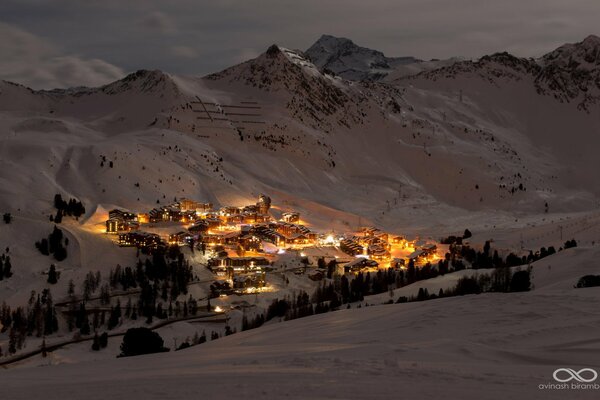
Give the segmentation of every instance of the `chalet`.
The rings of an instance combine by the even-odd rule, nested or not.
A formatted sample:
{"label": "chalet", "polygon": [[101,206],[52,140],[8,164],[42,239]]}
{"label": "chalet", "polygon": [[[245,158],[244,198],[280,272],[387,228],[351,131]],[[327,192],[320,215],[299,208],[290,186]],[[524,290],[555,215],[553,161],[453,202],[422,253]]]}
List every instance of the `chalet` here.
{"label": "chalet", "polygon": [[121,221],[118,219],[114,218],[110,218],[110,219],[106,221],[106,231],[107,233],[116,234],[120,231],[119,230],[118,228]]}
{"label": "chalet", "polygon": [[404,244],[406,242],[404,238],[401,236],[395,236],[391,238],[390,243],[395,244]]}
{"label": "chalet", "polygon": [[265,195],[261,194],[256,204],[259,213],[264,214],[268,214],[268,212],[271,206],[271,198]]}
{"label": "chalet", "polygon": [[129,232],[134,231],[139,229],[139,224],[137,221],[129,220],[124,220],[117,218],[111,218],[106,221],[106,232],[110,234],[116,234],[124,232]]}
{"label": "chalet", "polygon": [[274,244],[278,246],[285,245],[285,236],[277,232],[271,228],[267,226],[257,226],[254,230],[254,234],[258,237],[263,240]]}
{"label": "chalet", "polygon": [[226,217],[226,223],[230,225],[253,224],[267,222],[271,219],[268,215],[259,214],[255,212],[243,212],[238,214],[233,214]]}
{"label": "chalet", "polygon": [[208,267],[223,266],[232,267],[237,271],[252,272],[250,271],[261,270],[270,265],[270,262],[264,257],[233,257],[225,256],[227,257],[213,258],[208,261]]}
{"label": "chalet", "polygon": [[349,263],[344,265],[344,272],[346,273],[350,272],[351,273],[356,273],[361,272],[365,270],[370,270],[377,269],[379,265],[377,261],[361,257],[359,257]]}
{"label": "chalet", "polygon": [[240,293],[251,293],[262,288],[266,285],[266,279],[264,271],[263,273],[256,273],[239,275],[233,276],[232,280],[233,284],[233,288],[235,292]]}
{"label": "chalet", "polygon": [[235,275],[240,274],[244,274],[260,272],[264,272],[270,265],[270,261],[263,257],[231,257],[227,256],[225,257],[213,258],[208,261],[208,268],[218,275],[223,273],[226,270],[225,275],[231,278]]}
{"label": "chalet", "polygon": [[114,210],[109,211],[109,219],[116,219],[124,221],[137,221],[138,219],[136,214],[117,209],[112,209]]}
{"label": "chalet", "polygon": [[307,245],[313,242],[307,235],[301,233],[297,233],[287,237],[285,237],[285,243],[291,245]]}
{"label": "chalet", "polygon": [[298,223],[300,220],[300,214],[297,212],[286,212],[282,214],[281,221],[289,223]]}
{"label": "chalet", "polygon": [[416,250],[408,256],[408,260],[412,260],[415,262],[419,262],[427,260],[427,258],[431,257],[435,255],[437,251],[437,245],[433,244],[424,244],[421,248]]}
{"label": "chalet", "polygon": [[152,249],[156,249],[163,243],[158,235],[146,232],[131,232],[119,234],[118,241],[118,245],[122,247],[134,247]]}
{"label": "chalet", "polygon": [[180,231],[180,232],[170,235],[169,234],[169,238],[168,243],[171,245],[177,245],[181,246],[188,245],[193,242],[194,239],[191,233],[189,232]]}
{"label": "chalet", "polygon": [[242,248],[243,249],[247,251],[257,251],[261,249],[262,248],[261,244],[261,240],[257,236],[250,234],[246,234],[244,235],[239,237],[239,244]]}
{"label": "chalet", "polygon": [[375,246],[369,246],[367,253],[372,259],[380,261],[391,258],[390,257],[390,252],[385,249],[384,247],[377,245],[373,245]]}
{"label": "chalet", "polygon": [[362,246],[352,239],[343,239],[340,243],[340,249],[347,254],[354,256],[354,255],[358,255],[363,254],[364,251]]}
{"label": "chalet", "polygon": [[214,229],[220,227],[222,224],[222,222],[220,218],[211,216],[204,219],[202,220],[208,225],[208,229]]}
{"label": "chalet", "polygon": [[189,228],[188,226],[188,231],[194,234],[198,234],[200,233],[207,232],[209,228],[209,223],[205,220],[196,220]]}
{"label": "chalet", "polygon": [[194,219],[195,217],[195,211],[184,211],[180,210],[178,205],[174,204],[153,209],[149,211],[149,222],[153,223],[164,222],[183,222],[185,223]]}
{"label": "chalet", "polygon": [[227,217],[239,214],[243,211],[238,207],[230,206],[225,206],[220,209],[219,211],[219,215]]}
{"label": "chalet", "polygon": [[216,232],[208,232],[202,233],[200,238],[203,243],[210,245],[234,245],[238,243],[238,240],[241,235],[241,231],[226,231],[222,232],[218,231]]}
{"label": "chalet", "polygon": [[148,212],[149,220],[150,223],[164,222],[164,218],[163,216],[164,214],[162,209],[158,208],[154,208]]}
{"label": "chalet", "polygon": [[362,232],[365,237],[374,237],[386,242],[388,241],[388,234],[384,232],[377,228],[371,227],[367,228],[363,228]]}
{"label": "chalet", "polygon": [[417,261],[423,256],[423,250],[419,249],[412,252],[412,253],[407,256],[407,258],[408,260]]}
{"label": "chalet", "polygon": [[179,209],[184,212],[191,211],[196,213],[207,212],[212,210],[212,203],[203,203],[184,198],[178,201]]}
{"label": "chalet", "polygon": [[139,213],[137,217],[139,223],[143,223],[146,224],[150,222],[150,218],[148,213]]}
{"label": "chalet", "polygon": [[242,212],[245,213],[255,213],[253,214],[259,213],[259,207],[256,205],[247,205],[242,208]]}
{"label": "chalet", "polygon": [[317,238],[317,234],[309,230],[306,226],[297,224],[293,224],[285,222],[279,222],[274,226],[274,230],[278,233],[284,236],[283,242],[286,244],[295,245],[305,245],[310,244],[315,242]]}
{"label": "chalet", "polygon": [[284,222],[278,222],[275,226],[275,230],[280,233],[286,236],[291,236],[295,234],[307,234],[311,233],[309,229],[302,225],[295,224]]}
{"label": "chalet", "polygon": [[233,291],[229,282],[227,281],[215,281],[210,285],[211,297],[217,297],[221,295],[221,294],[228,295],[233,293]]}
{"label": "chalet", "polygon": [[394,269],[404,269],[406,263],[405,259],[401,258],[393,258],[390,262],[390,267]]}

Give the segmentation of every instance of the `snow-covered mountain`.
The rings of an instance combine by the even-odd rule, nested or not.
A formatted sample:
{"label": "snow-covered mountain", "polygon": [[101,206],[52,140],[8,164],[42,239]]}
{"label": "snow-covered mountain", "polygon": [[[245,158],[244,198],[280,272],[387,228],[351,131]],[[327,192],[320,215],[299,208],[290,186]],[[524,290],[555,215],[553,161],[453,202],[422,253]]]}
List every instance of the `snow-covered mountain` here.
{"label": "snow-covered mountain", "polygon": [[336,37],[329,35],[322,35],[306,52],[307,57],[316,65],[320,68],[330,71],[348,80],[378,80],[383,78],[391,72],[398,66],[420,63],[422,61],[411,56],[403,57],[386,57],[382,52],[363,47],[357,45],[349,39]]}
{"label": "snow-covered mountain", "polygon": [[[15,223],[0,225],[0,248],[10,247],[14,276],[0,283],[0,299],[14,306],[26,304],[32,290],[41,291],[50,259],[37,251],[32,243],[49,234],[54,224],[48,221],[55,193],[82,200],[88,212],[78,221],[68,220],[61,225],[70,241],[68,259],[57,263],[62,276],[52,291],[64,295],[69,279],[81,283],[89,271],[101,271],[105,278],[116,264],[133,265],[136,251],[116,253],[112,242],[99,232],[108,210],[116,206],[139,212],[184,196],[218,206],[252,204],[260,192],[271,195],[277,212],[295,209],[314,228],[339,232],[370,223],[400,235],[438,237],[463,231],[467,227],[480,234],[478,240],[503,239],[507,249],[547,246],[549,241],[558,248],[569,235],[584,235],[588,247],[597,241],[596,223],[565,223],[576,214],[580,221],[592,220],[600,200],[600,182],[597,178],[600,123],[599,39],[592,36],[577,44],[563,46],[535,61],[500,52],[474,61],[454,60],[440,64],[387,58],[377,51],[359,48],[350,42],[325,36],[306,53],[274,45],[256,58],[205,77],[178,76],[158,71],[137,71],[116,82],[97,88],[37,91],[12,83],[0,81],[0,212],[11,212]],[[341,315],[368,325],[372,319],[391,318],[385,311],[371,316],[350,311]],[[556,224],[528,238],[522,236],[542,224]],[[461,317],[470,305],[467,300],[456,303]],[[554,293],[549,309],[563,296],[572,292]],[[593,260],[597,253],[591,249],[580,262]],[[528,297],[528,313],[535,313],[535,302]],[[195,297],[207,296],[203,289],[196,288]],[[441,363],[465,352],[460,348]],[[485,301],[486,310],[492,310],[495,301]],[[340,358],[349,369],[353,360]],[[359,336],[379,333],[365,330]],[[514,377],[502,369],[508,380]],[[280,360],[290,356],[282,351]],[[329,360],[332,369],[338,361]]]}
{"label": "snow-covered mountain", "polygon": [[[257,58],[204,78],[172,76],[158,71],[139,71],[105,87],[50,91],[34,91],[5,81],[0,88],[1,121],[4,137],[2,153],[4,180],[13,182],[2,189],[1,207],[14,210],[26,186],[35,181],[37,186],[30,203],[44,203],[58,188],[95,204],[109,203],[132,207],[148,206],[163,198],[186,195],[218,202],[263,191],[274,192],[360,215],[393,228],[408,223],[407,210],[437,209],[437,219],[447,212],[437,206],[468,210],[543,211],[546,201],[557,211],[580,210],[594,206],[600,188],[591,177],[597,162],[594,152],[599,121],[597,108],[593,106],[597,69],[590,69],[595,39],[589,38],[581,44],[556,50],[563,56],[546,55],[543,63],[501,53],[386,82],[355,82],[325,73],[300,52],[274,45]],[[589,67],[587,72],[561,66],[567,56]],[[101,157],[114,159],[114,168],[100,167]]]}

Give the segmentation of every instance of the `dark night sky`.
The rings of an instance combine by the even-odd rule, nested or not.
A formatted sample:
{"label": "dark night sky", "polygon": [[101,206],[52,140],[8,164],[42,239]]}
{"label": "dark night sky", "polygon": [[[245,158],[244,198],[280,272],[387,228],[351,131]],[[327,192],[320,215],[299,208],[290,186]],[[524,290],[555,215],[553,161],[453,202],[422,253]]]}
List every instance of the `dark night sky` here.
{"label": "dark night sky", "polygon": [[163,70],[171,73],[204,75],[256,56],[273,43],[304,50],[324,33],[350,38],[360,45],[380,50],[390,56],[410,55],[425,59],[456,56],[475,57],[494,52],[506,50],[520,56],[537,57],[567,42],[576,42],[591,34],[599,34],[600,1],[596,0],[384,0],[306,1],[270,0],[261,1],[245,0],[173,0],[169,1],[141,0],[1,0],[0,5],[0,78],[23,83],[36,88],[43,88],[102,84],[121,77],[124,73],[142,68]]}

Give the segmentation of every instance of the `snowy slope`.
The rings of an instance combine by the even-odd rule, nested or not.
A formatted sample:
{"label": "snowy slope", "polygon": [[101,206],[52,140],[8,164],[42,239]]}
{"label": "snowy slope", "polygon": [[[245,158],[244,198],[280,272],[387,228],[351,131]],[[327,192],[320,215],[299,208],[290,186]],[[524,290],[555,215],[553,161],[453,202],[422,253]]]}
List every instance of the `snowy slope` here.
{"label": "snowy slope", "polygon": [[[554,265],[545,274],[546,266],[534,267],[535,291],[519,294],[490,294],[449,298],[423,302],[355,308],[267,326],[237,334],[179,352],[138,357],[4,371],[3,393],[13,400],[43,396],[47,398],[82,397],[97,399],[109,397],[130,397],[143,392],[148,399],[209,397],[224,399],[250,395],[257,398],[339,398],[350,399],[395,397],[399,395],[417,399],[441,398],[450,394],[454,398],[515,398],[542,399],[565,398],[565,391],[540,390],[538,385],[553,382],[552,373],[557,368],[600,368],[597,357],[600,347],[596,333],[600,323],[596,305],[600,294],[597,289],[573,289],[572,284],[581,274],[599,272],[592,260],[598,257],[599,249],[576,249],[576,257],[553,256],[546,259]],[[568,398],[596,399],[595,390],[569,391]]]}

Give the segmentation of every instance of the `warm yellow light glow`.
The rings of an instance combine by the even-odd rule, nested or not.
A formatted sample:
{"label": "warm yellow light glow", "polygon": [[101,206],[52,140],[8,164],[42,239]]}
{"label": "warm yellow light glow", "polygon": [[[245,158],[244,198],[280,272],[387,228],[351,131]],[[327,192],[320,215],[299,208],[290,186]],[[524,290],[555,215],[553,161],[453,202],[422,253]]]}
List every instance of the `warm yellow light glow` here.
{"label": "warm yellow light glow", "polygon": [[223,310],[220,306],[216,306],[214,310],[216,312],[223,312]]}

